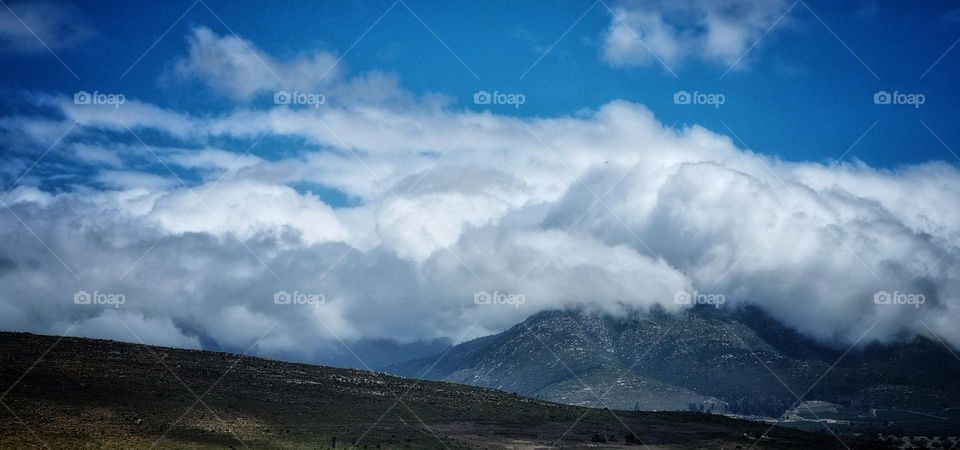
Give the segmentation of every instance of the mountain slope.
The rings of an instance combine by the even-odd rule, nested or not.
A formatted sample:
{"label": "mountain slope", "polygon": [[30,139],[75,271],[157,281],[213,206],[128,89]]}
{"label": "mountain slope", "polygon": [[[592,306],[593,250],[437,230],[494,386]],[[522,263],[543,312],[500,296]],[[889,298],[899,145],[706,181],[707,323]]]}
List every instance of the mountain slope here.
{"label": "mountain slope", "polygon": [[[716,399],[626,370],[617,351],[617,332],[608,319],[595,315],[552,312],[539,314],[501,334],[482,338],[453,347],[446,356],[437,363],[438,356],[423,358],[404,364],[388,367],[386,371],[406,376],[449,381],[506,390],[562,403],[608,407],[616,409],[633,409],[641,402],[646,410],[683,410],[691,403],[704,404],[717,403]],[[584,389],[582,377],[598,383],[587,383],[592,389]],[[551,341],[549,350],[543,345]],[[570,373],[578,374],[579,380]]]}
{"label": "mountain slope", "polygon": [[[844,352],[818,345],[773,322],[755,309],[729,314],[710,308],[702,308],[678,315],[656,312],[619,318],[576,311],[556,311],[540,313],[502,333],[456,346],[434,367],[438,355],[387,368],[392,373],[499,388],[544,399],[572,404],[626,408],[643,405],[647,409],[686,409],[691,403],[739,413],[778,416],[796,402],[793,394],[802,395],[823,373],[827,374],[805,399],[822,399],[842,403],[861,410],[879,407],[934,411],[960,405],[960,392],[952,381],[960,377],[960,364],[942,364],[954,359],[944,347],[925,339],[889,347],[873,346],[852,352],[831,369]],[[570,394],[578,386],[585,394]]]}
{"label": "mountain slope", "polygon": [[[5,393],[0,414],[0,448],[321,448],[359,446],[395,448],[503,448],[596,445],[598,439],[607,447],[623,447],[634,436],[650,448],[733,448],[757,442],[766,425],[695,413],[616,412],[555,404],[498,391],[448,383],[412,380],[371,372],[282,362],[223,353],[155,347],[89,339],[63,338],[17,333],[0,333],[0,385]],[[759,442],[758,448],[843,448],[832,436],[777,429]],[[849,447],[870,448],[875,444],[846,440]]]}

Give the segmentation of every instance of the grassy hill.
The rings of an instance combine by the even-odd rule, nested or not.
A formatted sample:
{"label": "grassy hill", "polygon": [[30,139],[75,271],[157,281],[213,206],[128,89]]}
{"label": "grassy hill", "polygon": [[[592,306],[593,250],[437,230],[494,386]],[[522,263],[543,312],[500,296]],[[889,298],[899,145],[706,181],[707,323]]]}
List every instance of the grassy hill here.
{"label": "grassy hill", "polygon": [[[494,390],[444,382],[418,381],[379,373],[282,362],[223,353],[155,347],[90,339],[53,337],[19,333],[0,333],[0,387],[5,391],[0,416],[0,448],[522,448],[567,447],[714,448],[748,448],[767,429],[766,425],[695,413],[615,412],[556,404]],[[844,448],[833,436],[777,428],[755,448]],[[852,448],[876,448],[876,444],[845,441]]]}

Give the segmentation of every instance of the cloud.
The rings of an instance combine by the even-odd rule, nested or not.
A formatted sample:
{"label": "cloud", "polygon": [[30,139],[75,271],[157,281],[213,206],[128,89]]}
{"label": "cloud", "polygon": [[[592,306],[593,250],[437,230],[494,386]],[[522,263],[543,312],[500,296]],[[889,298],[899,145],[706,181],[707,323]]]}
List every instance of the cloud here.
{"label": "cloud", "polygon": [[246,154],[238,155],[225,150],[213,148],[206,148],[201,150],[185,149],[169,156],[168,159],[172,163],[185,168],[232,172],[247,167],[256,166],[263,163],[262,159],[254,155]]}
{"label": "cloud", "polygon": [[125,190],[145,189],[154,190],[174,187],[179,183],[177,179],[166,178],[162,176],[150,173],[133,171],[100,170],[95,177],[95,181],[109,188],[113,188]]}
{"label": "cloud", "polygon": [[32,54],[45,52],[47,47],[53,50],[65,49],[77,46],[95,35],[93,29],[88,26],[85,19],[71,6],[51,3],[43,1],[33,1],[29,2],[20,2],[9,5],[11,12],[5,8],[0,12],[0,49],[9,52],[23,54]]}
{"label": "cloud", "polygon": [[689,59],[697,59],[725,65],[732,65],[738,62],[762,35],[781,19],[788,8],[788,3],[782,0],[765,0],[761,1],[739,0],[716,1],[702,0],[688,0],[679,2],[658,0],[650,2],[628,1],[613,9],[610,23],[603,36],[603,59],[614,66],[640,66],[662,62],[669,66],[675,65]]}
{"label": "cloud", "polygon": [[189,54],[174,63],[174,74],[185,79],[198,79],[220,93],[239,100],[249,99],[258,93],[282,90],[316,92],[339,77],[338,60],[332,53],[318,52],[299,56],[289,61],[279,61],[253,46],[250,42],[234,36],[218,36],[206,27],[194,28],[189,40]]}
{"label": "cloud", "polygon": [[[287,186],[237,181],[219,183],[215,181],[201,187],[200,193],[195,189],[184,189],[175,191],[161,197],[154,206],[149,218],[158,222],[163,229],[173,233],[208,233],[216,235],[231,234],[243,239],[248,239],[260,233],[291,228],[307,243],[346,241],[349,233],[337,219],[332,210],[315,196],[308,194],[301,195]],[[215,200],[211,202],[205,201],[207,197]]]}
{"label": "cloud", "polygon": [[78,160],[93,164],[99,164],[114,167],[118,167],[123,165],[122,159],[117,154],[110,150],[100,146],[83,143],[76,143],[70,147]]}
{"label": "cloud", "polygon": [[[123,165],[102,153],[63,152],[80,164],[99,164],[96,178],[70,187],[30,178],[0,200],[10,210],[0,215],[0,262],[0,328],[50,331],[79,320],[82,333],[101,335],[119,319],[148,340],[244,350],[270,329],[254,351],[276,357],[315,359],[339,345],[337,340],[394,339],[405,342],[477,336],[501,330],[538,311],[586,303],[611,313],[658,305],[674,311],[687,307],[673,302],[678,290],[725,294],[728,308],[755,304],[792,328],[828,343],[847,346],[876,321],[870,340],[887,341],[932,331],[958,346],[960,275],[953,247],[960,238],[960,212],[952,207],[960,194],[960,171],[940,161],[882,171],[857,162],[833,164],[782,161],[735,146],[730,138],[699,126],[668,128],[642,105],[617,100],[577,116],[525,118],[473,112],[423,101],[411,108],[402,95],[311,108],[253,108],[245,103],[226,113],[200,116],[131,99],[119,108],[81,105],[53,96],[32,99],[54,110],[46,117],[7,117],[1,123],[76,121],[78,130],[64,139],[67,149],[84,145],[115,149],[130,141],[127,125],[146,138],[165,166],[145,165],[136,151],[112,151]],[[119,307],[73,304],[74,292],[124,293],[126,302]],[[874,304],[873,293],[882,290],[925,295],[923,306]],[[524,295],[521,305],[474,304],[474,294],[481,291]],[[276,304],[273,296],[280,291],[322,298],[323,302]],[[169,172],[196,174],[182,183]],[[304,184],[322,187],[311,192],[296,187]],[[243,156],[257,141],[257,155]],[[350,198],[346,205],[329,192]]]}
{"label": "cloud", "polygon": [[188,54],[175,60],[171,71],[163,79],[198,80],[217,93],[233,100],[248,102],[264,96],[272,97],[281,90],[289,94],[322,95],[324,102],[345,105],[372,105],[378,107],[388,103],[407,108],[417,108],[424,105],[435,106],[447,105],[451,100],[442,95],[428,94],[418,97],[403,89],[396,75],[374,70],[347,78],[343,61],[333,53],[319,50],[278,58],[270,55],[251,42],[235,36],[221,36],[204,27],[196,27],[188,39]]}
{"label": "cloud", "polygon": [[[187,336],[172,323],[167,316],[149,317],[139,313],[116,310],[105,310],[101,315],[78,321],[71,330],[71,335],[131,342],[142,342],[157,345],[196,349],[202,348],[199,341],[196,337]],[[64,329],[70,329],[69,325]]]}

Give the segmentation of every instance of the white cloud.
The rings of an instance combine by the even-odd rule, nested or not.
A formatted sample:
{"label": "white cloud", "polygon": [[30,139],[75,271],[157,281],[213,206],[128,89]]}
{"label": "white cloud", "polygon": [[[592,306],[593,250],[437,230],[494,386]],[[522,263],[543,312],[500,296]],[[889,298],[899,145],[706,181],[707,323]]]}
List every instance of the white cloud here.
{"label": "white cloud", "polygon": [[[130,324],[160,342],[212,342],[245,350],[269,324],[279,323],[257,350],[265,354],[310,359],[337,342],[328,329],[345,339],[455,339],[476,322],[475,335],[500,330],[540,310],[587,302],[609,311],[657,305],[676,310],[672,293],[681,290],[724,293],[729,307],[756,304],[786,324],[827,342],[848,343],[879,318],[873,339],[890,340],[909,333],[927,334],[924,322],[946,340],[960,346],[957,259],[950,251],[960,236],[960,213],[953,206],[960,193],[960,171],[939,162],[882,171],[858,163],[837,165],[782,161],[735,147],[730,138],[697,126],[670,130],[641,105],[617,101],[576,117],[520,118],[457,110],[426,102],[410,108],[403,96],[385,96],[373,103],[335,104],[319,109],[240,109],[219,115],[198,117],[130,99],[122,108],[81,108],[63,99],[37,99],[78,123],[78,133],[67,141],[112,140],[128,126],[180,142],[180,146],[153,148],[175,170],[200,170],[206,175],[185,189],[168,172],[102,171],[96,181],[111,184],[104,191],[95,183],[56,193],[24,185],[1,200],[17,214],[0,215],[0,261],[0,328],[52,330],[54,325],[118,314],[71,303],[76,290],[126,293],[122,313],[146,318]],[[923,293],[929,300],[920,308],[873,304],[872,293],[879,290]],[[527,301],[520,307],[473,304],[473,293],[483,290],[523,294]],[[322,293],[327,301],[319,306],[273,304],[275,291]],[[300,182],[340,191],[353,201],[349,206],[292,188]],[[291,142],[267,144],[233,170],[231,165],[262,133]],[[214,149],[210,141],[239,143]],[[103,335],[102,324],[83,329]],[[114,152],[127,163],[131,152]]]}
{"label": "white cloud", "polygon": [[260,158],[247,152],[239,155],[222,149],[212,148],[205,148],[200,150],[190,149],[184,149],[168,156],[169,162],[185,168],[198,169],[215,172],[222,176],[226,173],[232,173],[247,167],[261,165],[264,161]]}
{"label": "white cloud", "polygon": [[180,183],[178,180],[150,173],[133,171],[111,170],[100,170],[95,177],[94,180],[106,187],[111,188],[125,190],[147,189],[153,191],[173,187]]}
{"label": "white cloud", "polygon": [[279,61],[256,48],[248,41],[232,36],[220,37],[205,27],[197,27],[189,39],[189,55],[175,62],[174,71],[176,75],[185,78],[197,78],[215,90],[232,98],[244,100],[262,92],[281,90],[316,92],[338,78],[339,74],[336,55],[320,52],[299,56],[289,61]]}
{"label": "white cloud", "polygon": [[78,159],[93,164],[100,164],[112,167],[118,167],[123,165],[122,159],[117,154],[110,150],[101,146],[87,144],[85,143],[76,143],[70,147]]}
{"label": "white cloud", "polygon": [[613,9],[609,25],[603,37],[603,59],[615,66],[636,66],[654,64],[659,59],[669,66],[694,58],[726,65],[731,65],[739,61],[756,41],[782,17],[789,7],[788,2],[781,0],[734,0],[718,1],[702,0],[658,1],[628,1]]}
{"label": "white cloud", "polygon": [[296,232],[309,244],[331,241],[345,241],[349,232],[340,224],[332,210],[315,196],[300,194],[286,186],[237,181],[219,182],[215,181],[198,189],[182,189],[171,192],[159,198],[149,216],[170,233],[204,232],[216,235],[233,234],[242,239],[249,239],[263,232],[281,231],[287,227]]}
{"label": "white cloud", "polygon": [[177,138],[185,138],[194,137],[202,133],[201,128],[204,122],[188,117],[181,113],[164,110],[154,105],[134,100],[128,100],[119,107],[108,105],[91,105],[75,104],[72,98],[60,98],[42,97],[37,100],[43,104],[59,108],[67,120],[86,127],[104,130],[108,130],[128,134],[132,131],[136,133],[138,129],[146,127],[155,128],[160,128],[166,133]]}
{"label": "white cloud", "polygon": [[163,78],[199,80],[218,93],[234,100],[249,101],[261,96],[272,96],[279,91],[304,94],[323,95],[324,104],[355,105],[373,105],[376,109],[388,103],[408,109],[429,106],[434,107],[448,105],[451,100],[440,94],[427,94],[416,96],[403,89],[396,75],[375,70],[355,75],[351,78],[345,78],[345,63],[333,53],[324,51],[311,51],[283,58],[271,56],[249,41],[233,36],[221,36],[204,27],[196,27],[188,40],[188,55],[176,60],[170,73]]}

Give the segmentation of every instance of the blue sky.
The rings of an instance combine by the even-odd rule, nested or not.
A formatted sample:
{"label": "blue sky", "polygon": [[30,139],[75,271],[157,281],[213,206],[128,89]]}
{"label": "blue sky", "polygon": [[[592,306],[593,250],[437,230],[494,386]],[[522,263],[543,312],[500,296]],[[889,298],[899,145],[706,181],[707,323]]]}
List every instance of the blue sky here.
{"label": "blue sky", "polygon": [[[654,307],[680,311],[677,294],[696,292],[726,296],[725,307],[758,306],[786,325],[825,343],[884,342],[921,334],[960,344],[960,208],[958,89],[960,9],[955,3],[845,2],[770,0],[608,0],[593,2],[291,2],[265,7],[253,2],[205,0],[193,2],[7,2],[0,14],[0,174],[0,329],[74,334],[130,340],[130,330],[152,344],[243,350],[292,359],[321,360],[342,342],[450,342],[497,332],[539,311],[587,304],[612,314]],[[874,303],[877,292],[905,293],[926,298],[923,309]],[[123,295],[123,306],[75,302],[81,293]],[[525,301],[509,305],[477,303],[476,296],[494,291]],[[326,301],[309,305],[275,301],[281,293]],[[79,92],[102,94],[108,103],[75,101]],[[490,104],[476,99],[483,92],[502,94]]]}
{"label": "blue sky", "polygon": [[[476,90],[522,93],[528,99],[522,108],[498,107],[496,113],[541,116],[565,115],[620,99],[645,104],[665,123],[700,124],[727,135],[731,129],[752,149],[791,160],[825,160],[841,156],[876,120],[880,122],[849,155],[875,166],[888,167],[934,159],[958,162],[920,122],[924,122],[951,148],[960,143],[960,129],[952,125],[960,107],[955,87],[960,59],[950,48],[960,35],[955,2],[932,2],[912,6],[898,2],[811,2],[796,5],[728,74],[729,64],[692,60],[670,65],[675,77],[659,64],[628,68],[614,67],[601,61],[601,37],[612,15],[603,2],[552,2],[546,15],[541,3],[488,2],[461,5],[444,2],[406,2],[423,24],[402,5],[391,2],[291,2],[267,8],[250,1],[205,2],[222,21],[199,3],[175,26],[169,27],[194,3],[190,1],[147,5],[108,1],[84,5],[80,14],[97,35],[58,55],[80,77],[78,81],[48,53],[4,54],[3,86],[10,91],[25,89],[71,93],[79,89],[123,92],[129,97],[196,112],[232,107],[197,86],[164,86],[160,79],[171,60],[183,52],[190,27],[205,26],[221,34],[236,33],[274,55],[294,54],[318,48],[345,55],[342,64],[357,72],[380,70],[397,74],[405,87],[416,93],[438,92],[455,99],[454,107],[477,108],[470,100]],[[683,108],[673,104],[672,94],[678,90],[723,93],[727,101],[722,108]],[[880,90],[925,94],[926,102],[921,108],[875,106],[871,97]],[[156,42],[155,46],[120,80],[120,76]]]}

